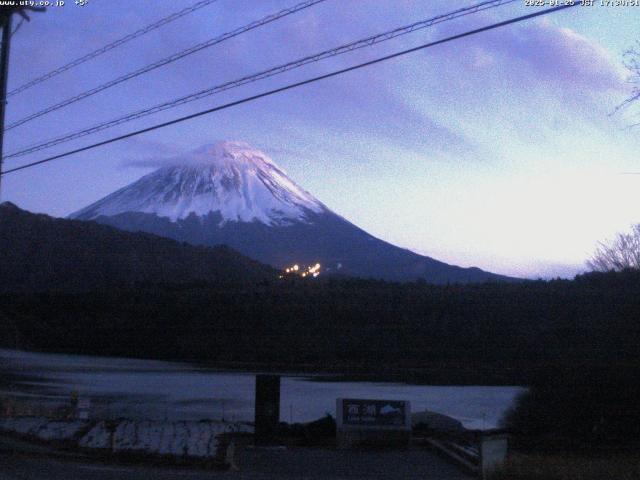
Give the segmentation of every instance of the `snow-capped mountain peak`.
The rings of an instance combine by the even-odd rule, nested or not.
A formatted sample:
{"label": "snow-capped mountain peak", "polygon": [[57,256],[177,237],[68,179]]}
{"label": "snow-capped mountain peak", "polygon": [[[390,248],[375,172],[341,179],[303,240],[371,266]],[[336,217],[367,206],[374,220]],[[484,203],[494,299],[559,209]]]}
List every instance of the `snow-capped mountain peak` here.
{"label": "snow-capped mountain peak", "polygon": [[173,222],[194,214],[201,217],[217,212],[222,216],[222,222],[247,222],[258,221],[268,225],[285,225],[294,221],[306,221],[310,212],[317,213],[328,211],[324,205],[290,179],[267,155],[243,142],[223,141],[203,146],[185,155],[166,160],[166,165],[70,216],[74,218],[93,219],[102,216],[112,216],[129,212],[138,212],[155,214],[160,217],[167,217]]}
{"label": "snow-capped mountain peak", "polygon": [[369,234],[330,210],[290,179],[267,155],[241,142],[220,142],[201,147],[185,155],[162,161],[163,167],[72,215],[79,220],[92,220],[128,231],[142,231],[197,245],[226,245],[249,257],[281,269],[293,265],[321,265],[324,272],[397,281],[413,281],[419,277],[435,283],[468,282],[507,279],[476,268],[463,268],[446,264],[392,245]]}

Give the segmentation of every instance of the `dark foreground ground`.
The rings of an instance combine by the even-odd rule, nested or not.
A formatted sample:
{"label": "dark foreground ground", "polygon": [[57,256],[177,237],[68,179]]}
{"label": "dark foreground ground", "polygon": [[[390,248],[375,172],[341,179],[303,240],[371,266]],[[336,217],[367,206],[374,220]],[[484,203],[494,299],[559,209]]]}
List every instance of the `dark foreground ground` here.
{"label": "dark foreground ground", "polygon": [[432,452],[424,449],[414,449],[406,451],[368,451],[350,452],[319,448],[259,449],[245,449],[237,454],[238,470],[222,471],[169,467],[154,467],[146,465],[121,465],[93,461],[86,458],[60,457],[50,457],[45,450],[37,447],[32,449],[19,442],[0,438],[0,480],[159,480],[180,479],[189,480],[222,479],[273,480],[312,479],[336,480],[341,479],[419,479],[466,480],[470,477]]}

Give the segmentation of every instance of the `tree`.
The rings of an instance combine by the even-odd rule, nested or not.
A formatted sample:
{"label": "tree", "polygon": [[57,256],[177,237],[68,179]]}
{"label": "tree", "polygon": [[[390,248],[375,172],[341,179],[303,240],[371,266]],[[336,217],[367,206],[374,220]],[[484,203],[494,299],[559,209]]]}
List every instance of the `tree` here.
{"label": "tree", "polygon": [[[630,85],[630,94],[627,99],[618,106],[615,111],[617,112],[626,108],[639,101],[640,101],[640,40],[638,40],[635,45],[627,50],[624,54],[623,61],[625,66],[629,73],[628,82]],[[640,122],[631,125],[631,127],[640,126]]]}
{"label": "tree", "polygon": [[632,228],[630,233],[618,233],[612,241],[604,242],[599,243],[591,259],[587,260],[587,266],[592,270],[605,272],[610,271],[620,271],[630,269],[640,270],[640,224],[636,224]]}

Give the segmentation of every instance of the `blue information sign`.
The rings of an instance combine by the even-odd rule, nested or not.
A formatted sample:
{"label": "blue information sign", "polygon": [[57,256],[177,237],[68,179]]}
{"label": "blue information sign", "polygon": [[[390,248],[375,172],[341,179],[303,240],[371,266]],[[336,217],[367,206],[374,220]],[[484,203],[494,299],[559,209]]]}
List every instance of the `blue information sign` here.
{"label": "blue information sign", "polygon": [[342,399],[342,425],[349,425],[372,426],[403,426],[405,423],[406,401],[389,401],[377,400],[355,399]]}

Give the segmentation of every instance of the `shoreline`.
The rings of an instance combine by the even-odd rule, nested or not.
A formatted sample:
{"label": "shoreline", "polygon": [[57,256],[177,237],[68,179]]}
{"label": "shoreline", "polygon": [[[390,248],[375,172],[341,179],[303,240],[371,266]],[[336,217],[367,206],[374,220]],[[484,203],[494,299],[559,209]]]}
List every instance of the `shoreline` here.
{"label": "shoreline", "polygon": [[[331,365],[305,364],[285,364],[278,362],[265,363],[259,362],[219,361],[213,362],[194,359],[123,357],[61,351],[44,351],[24,350],[0,347],[0,360],[3,356],[3,352],[7,352],[38,356],[66,356],[76,360],[81,364],[64,368],[69,371],[82,371],[99,367],[99,361],[109,362],[120,361],[144,364],[157,364],[157,371],[178,370],[186,372],[205,370],[212,373],[257,374],[276,374],[288,377],[299,377],[311,382],[369,382],[392,383],[422,386],[483,386],[526,387],[529,383],[517,381],[523,376],[517,372],[518,368],[502,368],[489,364],[479,366],[472,368],[468,365],[460,364],[435,362],[429,365],[387,365],[382,369],[374,369],[367,365],[359,365],[335,363]],[[19,370],[5,366],[0,366],[0,371],[9,376],[16,377],[31,376],[22,372],[27,371],[30,366],[21,364]],[[154,370],[148,366],[141,365],[140,371],[148,372]],[[81,365],[82,360],[89,361],[92,365]],[[125,369],[130,372],[135,371],[135,367],[130,366]],[[549,367],[533,366],[534,371]],[[117,372],[118,368],[112,366],[108,368]],[[38,370],[45,369],[39,365]],[[4,380],[0,380],[1,388]]]}

